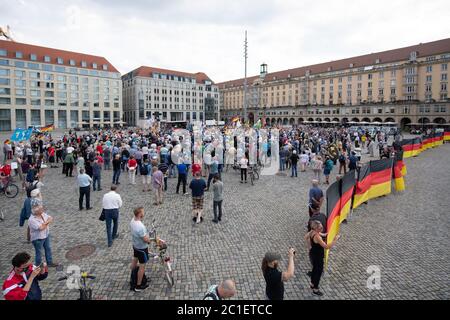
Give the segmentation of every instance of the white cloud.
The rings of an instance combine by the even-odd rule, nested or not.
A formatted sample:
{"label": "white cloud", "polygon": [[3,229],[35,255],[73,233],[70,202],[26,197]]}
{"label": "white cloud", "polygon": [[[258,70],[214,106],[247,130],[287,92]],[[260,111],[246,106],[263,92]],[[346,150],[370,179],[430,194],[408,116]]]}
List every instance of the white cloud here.
{"label": "white cloud", "polygon": [[124,1],[120,0],[86,0],[64,1],[53,0],[31,1],[19,0],[12,4],[7,0],[0,0],[3,24],[9,24],[17,41],[105,56],[123,74],[141,65],[148,65],[191,72],[204,71],[215,81],[223,81],[242,77],[244,73],[243,51],[244,29],[249,31],[249,56],[248,75],[258,74],[260,63],[265,62],[269,64],[269,71],[276,71],[410,45],[449,37],[450,27],[448,21],[450,6],[446,0],[423,1],[415,0],[344,1],[302,0],[227,1],[223,0],[176,0],[168,1],[146,0]]}

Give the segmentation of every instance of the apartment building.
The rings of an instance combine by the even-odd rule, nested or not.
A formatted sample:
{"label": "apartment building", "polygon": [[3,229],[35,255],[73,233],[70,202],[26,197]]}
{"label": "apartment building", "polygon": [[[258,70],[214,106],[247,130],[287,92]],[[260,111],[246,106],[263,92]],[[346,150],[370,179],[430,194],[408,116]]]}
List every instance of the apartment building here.
{"label": "apartment building", "polygon": [[[450,38],[437,41],[335,61],[276,72],[268,73],[266,64],[261,65],[260,75],[248,78],[247,94],[248,120],[255,121],[260,118],[271,124],[298,124],[304,121],[375,122],[396,122],[403,127],[410,123],[450,123],[450,100],[448,94],[448,69],[450,61]],[[226,121],[235,116],[243,117],[244,95],[244,79],[238,79],[217,84],[220,91],[222,120]]]}
{"label": "apartment building", "polygon": [[146,121],[152,117],[159,120],[164,123],[192,123],[197,121],[212,120],[219,120],[219,91],[217,86],[206,74],[201,72],[195,73],[189,73],[144,66],[142,66],[126,74],[122,77],[123,85],[123,98],[124,120],[128,125],[137,126],[144,126]]}
{"label": "apartment building", "polygon": [[0,131],[9,131],[18,128],[26,128],[31,125],[40,126],[52,124],[61,129],[69,128],[110,127],[120,125],[122,120],[122,93],[121,76],[117,69],[103,57],[9,41],[0,40]]}

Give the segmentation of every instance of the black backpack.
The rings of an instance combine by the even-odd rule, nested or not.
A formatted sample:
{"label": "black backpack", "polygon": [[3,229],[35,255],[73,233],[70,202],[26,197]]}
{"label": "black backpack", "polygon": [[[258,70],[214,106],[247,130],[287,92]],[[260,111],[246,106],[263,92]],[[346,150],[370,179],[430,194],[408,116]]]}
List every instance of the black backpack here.
{"label": "black backpack", "polygon": [[140,173],[143,177],[144,176],[148,175],[149,171],[148,168],[148,164],[142,164],[140,168]]}
{"label": "black backpack", "polygon": [[38,181],[34,181],[31,185],[26,188],[27,197],[30,198],[31,196],[31,192],[36,189],[37,189],[37,187]]}
{"label": "black backpack", "polygon": [[[130,291],[132,291],[136,288],[137,284],[138,273],[139,267],[136,267],[132,270],[130,278]],[[144,274],[141,285],[143,285],[147,284],[148,280],[145,274],[144,272]]]}

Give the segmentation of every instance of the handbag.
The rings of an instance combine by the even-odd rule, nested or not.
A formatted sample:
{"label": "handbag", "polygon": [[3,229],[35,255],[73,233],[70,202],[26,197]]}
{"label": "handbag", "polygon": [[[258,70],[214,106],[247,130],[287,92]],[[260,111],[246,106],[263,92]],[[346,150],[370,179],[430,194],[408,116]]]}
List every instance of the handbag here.
{"label": "handbag", "polygon": [[101,213],[99,217],[100,222],[101,221],[105,221],[105,209],[102,209]]}

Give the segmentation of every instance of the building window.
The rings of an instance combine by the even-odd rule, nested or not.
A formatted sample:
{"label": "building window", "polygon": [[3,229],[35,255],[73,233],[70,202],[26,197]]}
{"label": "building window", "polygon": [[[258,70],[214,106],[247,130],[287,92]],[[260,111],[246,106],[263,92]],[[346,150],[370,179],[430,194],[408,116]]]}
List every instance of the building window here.
{"label": "building window", "polygon": [[15,53],[15,57],[18,58],[23,58],[23,56],[22,52],[18,51]]}
{"label": "building window", "polygon": [[427,66],[426,71],[427,73],[431,73],[432,71],[432,65],[428,65],[430,66]]}
{"label": "building window", "polygon": [[368,74],[368,78],[370,81],[373,77],[373,75],[372,74]]}
{"label": "building window", "polygon": [[395,77],[396,75],[396,70],[391,70],[391,77]]}
{"label": "building window", "polygon": [[97,64],[96,63],[92,63],[92,68],[97,69]]}
{"label": "building window", "polygon": [[441,81],[447,81],[447,74],[441,74]]}
{"label": "building window", "polygon": [[430,75],[426,76],[426,82],[432,82],[432,77],[433,76]]}
{"label": "building window", "polygon": [[447,69],[448,65],[446,64],[442,64],[441,67],[441,71],[447,71]]}
{"label": "building window", "polygon": [[87,67],[87,62],[85,61],[81,61],[81,66],[83,67]]}
{"label": "building window", "polygon": [[3,49],[0,49],[0,56],[5,56],[6,58],[7,54],[7,50]]}
{"label": "building window", "polygon": [[107,71],[108,70],[108,66],[107,65],[103,65],[102,67],[104,71]]}
{"label": "building window", "polygon": [[71,66],[75,66],[76,64],[74,60],[72,58],[71,60],[70,58],[69,63]]}
{"label": "building window", "polygon": [[37,59],[37,58],[36,54],[30,54],[30,60],[32,61],[36,61]]}
{"label": "building window", "polygon": [[57,58],[57,63],[59,64],[63,64],[64,62],[62,58]]}
{"label": "building window", "polygon": [[51,58],[48,56],[44,56],[44,62],[51,62]]}

